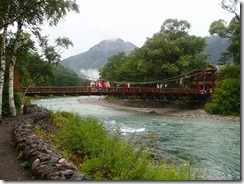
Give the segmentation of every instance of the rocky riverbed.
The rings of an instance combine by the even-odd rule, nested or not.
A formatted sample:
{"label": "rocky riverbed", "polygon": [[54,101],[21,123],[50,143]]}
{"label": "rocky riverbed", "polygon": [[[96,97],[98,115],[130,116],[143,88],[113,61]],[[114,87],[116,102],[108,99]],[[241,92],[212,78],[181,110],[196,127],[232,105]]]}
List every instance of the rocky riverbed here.
{"label": "rocky riverbed", "polygon": [[94,97],[96,96],[90,96],[90,97],[79,99],[79,103],[96,104],[107,107],[125,111],[132,111],[150,113],[154,113],[168,116],[183,117],[206,119],[222,120],[226,120],[236,122],[240,122],[240,117],[236,116],[231,116],[213,115],[208,113],[202,108],[192,108],[194,109],[188,108],[181,108],[177,107],[176,103],[160,102],[142,100],[144,101],[123,99],[117,99],[113,101],[107,102],[109,101],[106,101],[104,96]]}

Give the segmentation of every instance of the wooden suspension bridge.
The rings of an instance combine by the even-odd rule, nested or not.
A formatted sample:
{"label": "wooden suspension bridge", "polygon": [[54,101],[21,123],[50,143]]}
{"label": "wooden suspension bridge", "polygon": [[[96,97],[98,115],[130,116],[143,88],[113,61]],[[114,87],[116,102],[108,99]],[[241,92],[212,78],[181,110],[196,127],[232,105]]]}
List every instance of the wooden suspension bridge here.
{"label": "wooden suspension bridge", "polygon": [[26,96],[80,96],[101,95],[126,96],[134,96],[132,95],[139,96],[181,96],[202,97],[209,97],[211,93],[210,92],[209,90],[190,89],[174,88],[161,88],[139,87],[133,87],[127,88],[123,87],[119,87],[97,88],[93,87],[77,86],[42,86],[34,87],[35,86],[27,88],[22,88],[21,92],[24,92]]}
{"label": "wooden suspension bridge", "polygon": [[216,84],[216,74],[217,68],[211,66],[210,68],[204,69],[198,69],[194,71],[194,74],[188,85],[191,88],[173,88],[141,87],[128,87],[130,88],[122,87],[101,87],[103,88],[84,86],[32,86],[27,88],[23,87],[22,88],[19,84],[15,86],[25,95],[28,96],[80,96],[101,95],[124,96],[131,96],[152,97],[173,97],[177,98],[184,97],[201,98],[205,98],[210,97],[212,92]]}

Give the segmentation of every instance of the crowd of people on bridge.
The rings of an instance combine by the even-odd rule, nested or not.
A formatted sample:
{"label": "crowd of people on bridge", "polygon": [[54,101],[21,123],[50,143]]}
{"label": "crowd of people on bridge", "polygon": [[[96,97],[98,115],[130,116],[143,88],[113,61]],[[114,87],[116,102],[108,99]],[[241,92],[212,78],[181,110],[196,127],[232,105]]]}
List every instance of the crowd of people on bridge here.
{"label": "crowd of people on bridge", "polygon": [[[92,89],[90,90],[94,92],[103,91],[108,91],[108,88],[112,87],[116,87],[117,89],[122,88],[126,89],[126,91],[129,91],[129,89],[131,86],[129,82],[121,83],[116,83],[112,82],[112,84],[108,81],[100,80],[102,81],[93,81],[87,82],[89,81],[84,81],[83,86],[85,87],[89,87]],[[155,87],[159,89],[166,88],[168,87],[168,84],[156,84],[156,86]]]}
{"label": "crowd of people on bridge", "polygon": [[[111,81],[100,80],[102,81],[93,81],[87,82],[89,81],[84,81],[83,86],[85,87],[89,87],[92,92],[96,92],[101,91],[106,92],[109,90],[107,89],[111,87],[115,88],[116,87],[117,91],[120,88],[126,89],[126,91],[129,91],[130,86],[131,87],[130,83],[126,82],[127,83],[118,83],[112,82],[112,86],[110,82]],[[203,87],[203,85],[199,85],[196,87],[200,92],[201,94],[205,94],[212,93],[212,89],[211,87],[207,85]],[[162,84],[157,83],[155,87],[156,88],[160,91],[159,92],[163,91],[166,88],[168,88],[168,84],[166,84],[160,83]]]}
{"label": "crowd of people on bridge", "polygon": [[[112,86],[111,87],[110,81],[91,81],[89,85],[88,82],[89,81],[85,81],[83,84],[84,87],[91,87],[91,90],[94,91],[107,91],[108,88],[112,87],[118,87],[116,88],[122,87],[124,87],[119,84],[119,83],[115,86],[115,84]],[[125,83],[124,86],[125,89],[129,89],[130,87],[130,83]]]}

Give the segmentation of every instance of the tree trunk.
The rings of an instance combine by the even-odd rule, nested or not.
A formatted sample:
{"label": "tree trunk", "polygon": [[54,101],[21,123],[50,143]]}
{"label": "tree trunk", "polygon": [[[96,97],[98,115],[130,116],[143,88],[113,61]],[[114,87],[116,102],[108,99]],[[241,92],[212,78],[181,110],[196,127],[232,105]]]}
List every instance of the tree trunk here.
{"label": "tree trunk", "polygon": [[6,44],[7,38],[8,22],[10,6],[9,4],[7,10],[2,20],[3,26],[2,40],[1,51],[1,59],[0,78],[0,124],[2,121],[2,113],[3,97],[3,92],[4,80],[6,65]]}
{"label": "tree trunk", "polygon": [[14,43],[12,51],[12,55],[11,60],[9,66],[9,79],[8,83],[9,97],[9,104],[11,116],[14,117],[16,116],[16,109],[14,97],[14,73],[16,61],[16,57],[17,51],[19,47],[19,43],[22,31],[22,21],[19,21],[18,23],[18,27],[15,40]]}
{"label": "tree trunk", "polygon": [[15,63],[11,63],[14,61],[11,61],[9,67],[9,80],[8,84],[9,98],[9,104],[11,116],[14,117],[16,116],[16,108],[14,98],[14,67]]}

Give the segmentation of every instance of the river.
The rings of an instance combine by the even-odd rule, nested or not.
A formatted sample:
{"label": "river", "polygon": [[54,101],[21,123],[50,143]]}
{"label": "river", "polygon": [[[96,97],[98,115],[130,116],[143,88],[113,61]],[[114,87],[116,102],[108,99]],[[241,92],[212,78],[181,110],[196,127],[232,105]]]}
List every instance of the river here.
{"label": "river", "polygon": [[187,161],[192,160],[194,166],[200,166],[202,173],[207,180],[240,180],[240,161],[240,122],[201,119],[180,117],[176,117],[138,112],[123,111],[103,106],[97,104],[79,103],[78,100],[85,100],[89,97],[63,97],[61,98],[54,98],[34,100],[33,103],[54,111],[67,111],[77,113],[83,116],[94,116],[98,118],[103,122],[105,127],[111,130],[119,127],[123,134],[135,133],[139,134],[148,135],[155,134],[157,138],[156,140],[158,148],[162,155],[166,155],[179,161]]}

